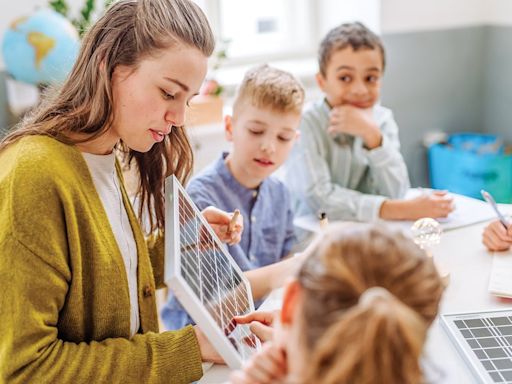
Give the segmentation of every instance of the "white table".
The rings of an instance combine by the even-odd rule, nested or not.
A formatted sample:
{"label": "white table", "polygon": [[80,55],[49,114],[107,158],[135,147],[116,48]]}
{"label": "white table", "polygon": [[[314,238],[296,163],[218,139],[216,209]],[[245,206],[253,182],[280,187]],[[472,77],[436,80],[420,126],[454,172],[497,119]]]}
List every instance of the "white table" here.
{"label": "white table", "polygon": [[[511,303],[506,304],[488,293],[489,274],[492,262],[492,254],[485,249],[481,242],[481,237],[483,229],[487,223],[481,223],[445,232],[441,239],[441,243],[431,249],[435,259],[444,270],[450,272],[450,280],[442,301],[440,313],[453,313],[512,307]],[[444,373],[441,383],[477,383],[467,366],[449,339],[438,320],[433,323],[428,336],[425,354],[432,363]],[[216,365],[207,371],[199,383],[222,383],[228,380],[230,370],[225,366]],[[279,307],[279,291],[270,296],[264,304],[267,309]],[[512,212],[512,207],[506,205],[504,211]]]}

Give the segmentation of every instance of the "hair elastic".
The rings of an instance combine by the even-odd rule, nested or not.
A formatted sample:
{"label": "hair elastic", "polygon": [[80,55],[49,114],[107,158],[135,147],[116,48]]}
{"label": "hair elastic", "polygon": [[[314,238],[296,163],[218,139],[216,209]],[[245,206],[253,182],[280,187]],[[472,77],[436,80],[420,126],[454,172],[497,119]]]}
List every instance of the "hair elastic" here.
{"label": "hair elastic", "polygon": [[366,306],[370,306],[375,300],[380,299],[387,299],[391,298],[392,294],[386,289],[382,287],[378,286],[374,286],[367,289],[360,295],[358,302],[359,305]]}

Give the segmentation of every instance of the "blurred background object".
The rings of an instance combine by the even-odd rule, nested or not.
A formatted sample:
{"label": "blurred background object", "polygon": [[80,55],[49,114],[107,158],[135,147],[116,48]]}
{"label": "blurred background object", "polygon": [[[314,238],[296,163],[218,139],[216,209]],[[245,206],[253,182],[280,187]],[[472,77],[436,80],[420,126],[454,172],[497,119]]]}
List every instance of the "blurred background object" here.
{"label": "blurred background object", "polygon": [[2,46],[2,53],[8,74],[16,80],[42,87],[49,85],[61,83],[66,77],[73,65],[79,49],[79,40],[77,30],[64,16],[50,9],[41,9],[27,16],[23,16],[13,21],[4,35]]}

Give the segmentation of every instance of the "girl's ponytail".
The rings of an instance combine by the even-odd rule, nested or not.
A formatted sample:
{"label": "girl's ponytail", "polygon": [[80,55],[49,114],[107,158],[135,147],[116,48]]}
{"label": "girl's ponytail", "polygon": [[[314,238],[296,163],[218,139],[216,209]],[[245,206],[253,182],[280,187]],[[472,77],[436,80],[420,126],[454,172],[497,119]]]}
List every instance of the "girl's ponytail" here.
{"label": "girl's ponytail", "polygon": [[383,383],[420,383],[422,376],[419,361],[427,328],[426,322],[413,310],[399,300],[383,287],[373,287],[366,290],[359,298],[359,303],[347,311],[341,312],[338,321],[334,322],[316,344],[313,350],[304,383],[334,384],[347,383],[370,384]]}

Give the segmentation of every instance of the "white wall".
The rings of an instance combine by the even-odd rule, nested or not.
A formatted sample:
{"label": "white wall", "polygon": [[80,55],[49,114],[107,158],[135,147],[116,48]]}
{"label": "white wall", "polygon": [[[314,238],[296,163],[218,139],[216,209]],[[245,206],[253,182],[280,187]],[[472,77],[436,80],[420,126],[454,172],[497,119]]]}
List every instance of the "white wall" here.
{"label": "white wall", "polygon": [[508,25],[508,26],[512,25],[512,1],[508,0],[487,0],[494,6],[490,10],[489,15],[489,19],[493,24],[500,25]]}
{"label": "white wall", "polygon": [[488,22],[490,9],[494,9],[494,4],[497,0],[381,0],[381,33],[390,33],[421,30],[443,29],[483,24]]}
{"label": "white wall", "polygon": [[387,0],[313,0],[317,5],[321,23],[318,27],[319,31],[319,36],[324,36],[331,29],[346,21],[360,21],[377,33],[380,31],[380,3]]}
{"label": "white wall", "polygon": [[485,24],[490,25],[512,25],[512,1],[508,0],[381,0],[381,33],[389,33],[421,30],[444,29]]}

